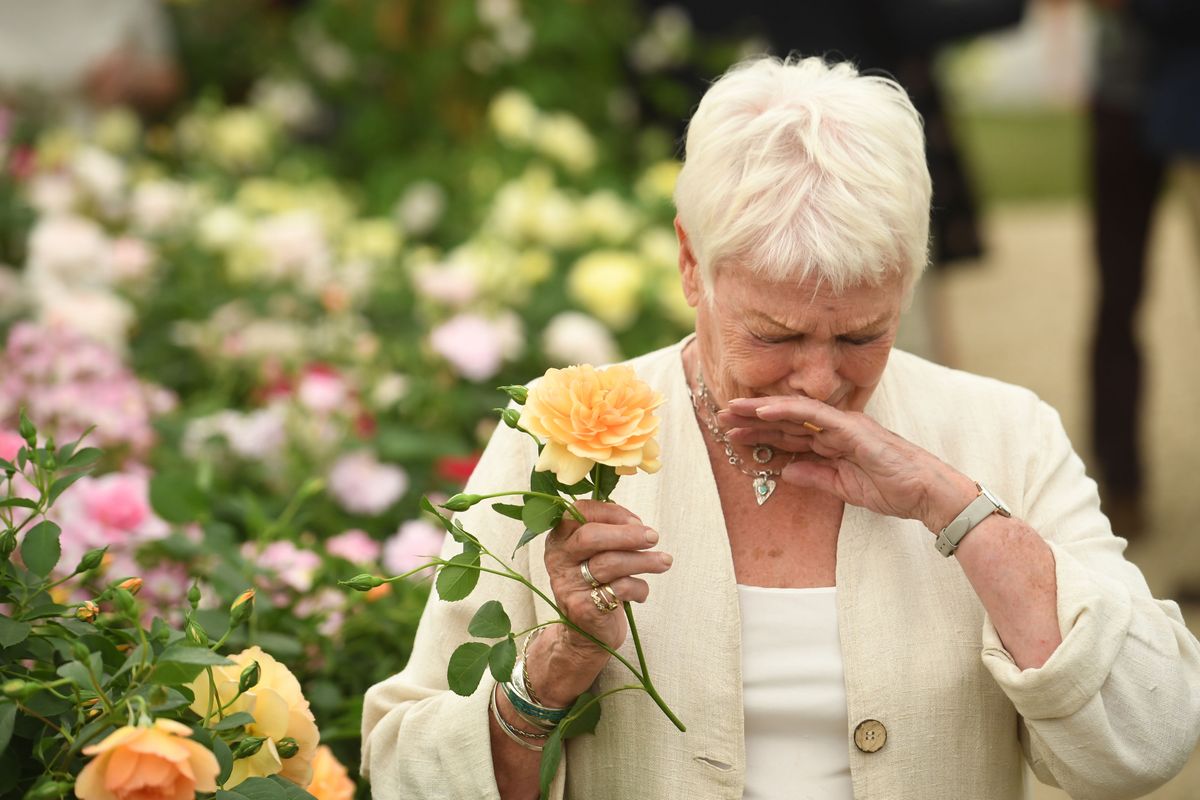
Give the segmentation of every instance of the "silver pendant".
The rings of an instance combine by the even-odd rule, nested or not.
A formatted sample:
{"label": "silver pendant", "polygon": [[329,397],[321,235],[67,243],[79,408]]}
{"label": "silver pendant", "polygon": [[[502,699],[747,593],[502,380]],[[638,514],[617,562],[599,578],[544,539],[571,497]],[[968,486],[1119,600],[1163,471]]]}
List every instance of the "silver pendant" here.
{"label": "silver pendant", "polygon": [[752,451],[752,456],[755,462],[759,464],[767,464],[775,457],[774,449],[769,446],[760,444],[754,447]]}
{"label": "silver pendant", "polygon": [[761,474],[754,479],[753,483],[757,505],[762,506],[771,497],[776,487],[776,481],[763,474]]}

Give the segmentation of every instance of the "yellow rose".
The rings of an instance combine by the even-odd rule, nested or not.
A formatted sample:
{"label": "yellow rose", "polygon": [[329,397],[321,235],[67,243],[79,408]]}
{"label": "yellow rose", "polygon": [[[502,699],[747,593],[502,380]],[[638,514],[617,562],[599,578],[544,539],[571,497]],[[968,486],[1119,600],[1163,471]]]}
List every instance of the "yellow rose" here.
{"label": "yellow rose", "polygon": [[552,369],[530,390],[519,423],[546,442],[536,466],[538,471],[552,471],[563,484],[573,484],[585,477],[595,463],[616,466],[618,474],[632,474],[639,468],[648,473],[656,472],[661,466],[658,442],[654,439],[660,422],[654,410],[664,402],[664,398],[639,379],[631,368],[619,365],[599,371],[588,364],[561,369]]}
{"label": "yellow rose", "polygon": [[567,282],[569,295],[594,316],[598,317],[612,328],[624,329],[632,323],[638,312],[640,304],[640,295],[644,286],[647,267],[641,258],[633,253],[615,250],[597,250],[583,257],[572,268]]}
{"label": "yellow rose", "polygon": [[666,202],[672,199],[676,182],[682,167],[680,162],[673,160],[663,160],[649,167],[638,180],[634,191],[642,201],[647,203]]}
{"label": "yellow rose", "polygon": [[[229,703],[224,712],[224,716],[243,711],[253,715],[255,722],[244,727],[246,735],[266,737],[262,748],[252,757],[235,760],[226,788],[233,788],[249,777],[265,777],[278,774],[302,787],[307,786],[312,777],[312,761],[320,738],[314,717],[296,679],[287,668],[258,647],[254,646],[230,658],[234,665],[212,667],[216,690],[212,705]],[[190,708],[202,717],[208,713],[211,691],[207,673],[202,673],[190,686],[195,698]],[[258,683],[236,699],[240,674],[254,661],[259,663],[260,675]],[[286,759],[280,758],[275,742],[286,737],[292,737],[300,747],[296,755]]]}
{"label": "yellow rose", "polygon": [[352,800],[355,792],[355,783],[349,776],[346,768],[335,757],[329,747],[322,745],[317,748],[312,762],[313,778],[306,790],[318,800]]}
{"label": "yellow rose", "polygon": [[160,719],[148,727],[125,726],[113,732],[100,743],[84,748],[83,754],[96,757],[84,767],[76,780],[75,793],[80,800],[175,800],[194,797],[197,792],[215,792],[220,767],[213,753],[198,743],[190,740],[192,730],[178,722]]}

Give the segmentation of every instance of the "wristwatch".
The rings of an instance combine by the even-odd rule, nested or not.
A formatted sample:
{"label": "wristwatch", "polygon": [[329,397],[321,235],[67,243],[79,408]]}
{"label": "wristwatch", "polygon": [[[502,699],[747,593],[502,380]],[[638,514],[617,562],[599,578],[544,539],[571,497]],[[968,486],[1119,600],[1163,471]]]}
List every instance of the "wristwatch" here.
{"label": "wristwatch", "polygon": [[952,556],[967,533],[993,513],[997,513],[1004,517],[1011,517],[1011,512],[1005,503],[976,481],[979,494],[958,516],[938,533],[935,543],[936,550],[945,557]]}

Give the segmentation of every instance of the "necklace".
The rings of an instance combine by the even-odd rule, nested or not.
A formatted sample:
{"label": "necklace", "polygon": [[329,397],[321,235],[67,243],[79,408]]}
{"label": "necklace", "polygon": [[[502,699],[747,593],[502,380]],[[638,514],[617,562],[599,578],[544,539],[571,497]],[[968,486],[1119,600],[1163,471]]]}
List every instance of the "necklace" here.
{"label": "necklace", "polygon": [[[717,424],[716,419],[719,408],[711,396],[704,381],[702,374],[698,369],[696,375],[696,391],[689,390],[693,405],[701,422],[710,433],[716,443],[724,449],[729,464],[735,466],[739,471],[753,479],[752,484],[757,504],[762,507],[772,495],[777,484],[774,479],[781,475],[783,469],[775,470],[767,468],[754,469],[748,466],[743,458],[737,454],[727,436]],[[774,449],[768,445],[760,444],[753,448],[752,457],[756,464],[763,465],[768,464],[776,455]],[[795,457],[794,452],[788,462],[790,464]]]}

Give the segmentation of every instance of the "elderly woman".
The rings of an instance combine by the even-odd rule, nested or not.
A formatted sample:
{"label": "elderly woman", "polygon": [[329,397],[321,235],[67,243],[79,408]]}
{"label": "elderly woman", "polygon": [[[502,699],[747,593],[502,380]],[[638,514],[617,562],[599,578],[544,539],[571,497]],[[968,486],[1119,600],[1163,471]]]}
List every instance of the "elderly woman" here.
{"label": "elderly woman", "polygon": [[[1015,798],[1025,796],[1024,760],[1042,780],[1088,800],[1137,796],[1178,772],[1200,735],[1200,648],[1173,603],[1154,600],[1099,507],[1097,492],[1053,411],[1028,391],[934,365],[892,348],[902,308],[926,260],[930,188],[919,118],[896,83],[820,61],[758,59],[735,68],[708,90],[691,123],[676,193],[682,286],[697,315],[694,336],[628,363],[663,396],[662,470],[622,481],[609,505],[580,502],[586,525],[568,520],[518,553],[515,563],[582,628],[612,646],[631,653],[625,618],[591,596],[592,578],[621,599],[639,602],[639,630],[657,689],[689,728],[680,734],[641,692],[611,695],[595,734],[570,740],[551,790],[554,798]],[[470,699],[447,691],[446,664],[480,602],[500,597],[519,631],[553,615],[518,583],[486,578],[469,601],[429,601],[407,669],[368,692],[365,705],[363,767],[378,798],[532,798],[538,794],[538,735],[488,676]],[[529,683],[544,706],[561,709],[594,684],[600,691],[628,683],[628,674],[590,641],[559,624],[531,642],[523,658]],[[467,491],[515,487],[525,482],[536,457],[528,438],[502,427],[488,447]],[[508,554],[522,532],[481,505],[462,515],[465,526]]]}

